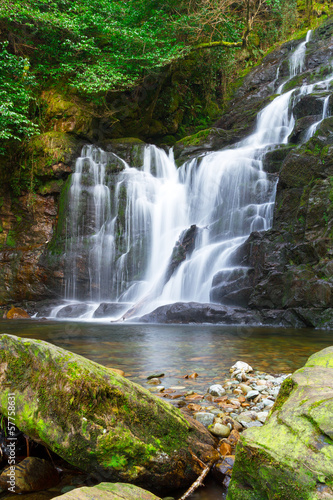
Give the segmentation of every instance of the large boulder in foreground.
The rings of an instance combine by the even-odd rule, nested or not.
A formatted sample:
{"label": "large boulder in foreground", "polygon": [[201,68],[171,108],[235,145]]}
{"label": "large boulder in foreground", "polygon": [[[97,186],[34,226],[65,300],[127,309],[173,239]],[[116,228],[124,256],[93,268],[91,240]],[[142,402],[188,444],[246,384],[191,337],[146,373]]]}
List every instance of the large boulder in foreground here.
{"label": "large boulder in foreground", "polygon": [[103,366],[43,341],[19,338],[11,335],[0,335],[0,413],[8,416],[8,393],[15,393],[15,423],[18,428],[33,439],[44,444],[70,463],[96,476],[99,481],[117,481],[141,484],[148,488],[177,488],[192,482],[200,471],[192,453],[205,462],[215,457],[214,440],[205,428],[193,420],[187,420],[180,411],[143,388]]}
{"label": "large boulder in foreground", "polygon": [[270,499],[291,500],[314,500],[333,498],[333,347],[329,347],[310,357],[305,365],[284,381],[270,416],[263,427],[247,429],[241,436],[236,453],[236,458],[228,494],[227,500],[266,500]]}
{"label": "large boulder in foreground", "polygon": [[65,500],[160,500],[160,498],[149,492],[143,489],[133,485],[124,483],[101,483],[94,487],[83,487],[72,490],[70,492],[54,498],[54,500],[58,499]]}

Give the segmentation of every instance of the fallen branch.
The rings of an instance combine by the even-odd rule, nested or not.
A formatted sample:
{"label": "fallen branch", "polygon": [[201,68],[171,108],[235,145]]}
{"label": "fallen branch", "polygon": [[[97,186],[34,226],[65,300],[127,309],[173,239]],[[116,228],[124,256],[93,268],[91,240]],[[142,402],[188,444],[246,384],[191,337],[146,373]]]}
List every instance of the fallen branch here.
{"label": "fallen branch", "polygon": [[200,475],[192,485],[179,500],[184,500],[190,496],[199,486],[203,486],[203,481],[216,461],[218,460],[216,459],[215,459],[209,462],[208,465],[204,464],[200,459],[191,453],[194,458],[200,463],[200,465],[204,467],[204,468]]}

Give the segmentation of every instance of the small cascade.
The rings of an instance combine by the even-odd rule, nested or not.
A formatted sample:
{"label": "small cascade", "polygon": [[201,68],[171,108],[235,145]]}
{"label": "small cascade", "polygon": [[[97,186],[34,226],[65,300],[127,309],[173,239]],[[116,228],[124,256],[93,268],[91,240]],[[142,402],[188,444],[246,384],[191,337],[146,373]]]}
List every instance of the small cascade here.
{"label": "small cascade", "polygon": [[[253,231],[267,231],[272,225],[277,178],[263,171],[263,160],[267,151],[287,143],[295,124],[292,108],[299,99],[319,86],[328,86],[332,76],[317,84],[306,85],[279,95],[258,114],[256,128],[250,136],[226,149],[198,157],[177,168],[171,151],[167,152],[152,145],[145,147],[141,168],[134,168],[112,153],[107,153],[94,146],[86,146],[77,162],[69,193],[69,206],[67,224],[66,268],[65,272],[67,305],[53,310],[52,317],[66,317],[66,310],[82,319],[111,318],[131,317],[150,312],[159,305],[181,301],[207,302],[217,300],[222,302],[231,281],[247,283],[249,269],[235,265],[235,252]],[[303,70],[306,45],[310,38],[311,31],[290,58],[290,79]],[[323,112],[321,120],[310,127],[307,133],[310,137],[328,113],[328,96],[323,100]]]}
{"label": "small cascade", "polygon": [[[277,94],[281,94],[285,85],[293,78],[299,74],[303,72],[306,52],[306,47],[311,38],[312,30],[308,30],[305,41],[298,45],[298,46],[294,51],[289,58],[289,78],[279,86],[277,90]],[[278,79],[278,72],[277,77]],[[279,67],[278,70],[279,73]]]}
{"label": "small cascade", "polygon": [[329,116],[328,109],[329,102],[330,96],[328,95],[323,101],[323,111],[321,119],[310,126],[306,133],[304,138],[304,142],[307,142],[315,133],[318,127],[322,122],[323,120]]}
{"label": "small cascade", "polygon": [[308,30],[305,41],[300,44],[292,54],[289,60],[290,74],[290,79],[297,75],[304,71],[304,65],[306,49],[307,43],[311,40],[312,30]]}

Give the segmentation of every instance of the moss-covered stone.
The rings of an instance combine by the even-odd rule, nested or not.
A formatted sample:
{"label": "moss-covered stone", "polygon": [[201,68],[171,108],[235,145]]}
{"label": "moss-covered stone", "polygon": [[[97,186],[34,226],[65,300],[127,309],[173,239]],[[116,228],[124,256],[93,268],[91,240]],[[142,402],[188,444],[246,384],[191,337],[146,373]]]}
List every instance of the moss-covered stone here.
{"label": "moss-covered stone", "polygon": [[203,453],[212,452],[213,440],[204,429],[188,422],[177,409],[160,399],[153,396],[146,390],[104,367],[84,358],[44,342],[2,335],[0,339],[0,411],[3,415],[8,416],[8,393],[16,393],[16,426],[33,439],[43,443],[69,462],[104,479],[150,484],[156,487],[178,487],[191,481],[195,476],[196,466],[190,451],[204,459]]}
{"label": "moss-covered stone", "polygon": [[65,494],[55,498],[54,500],[58,499],[65,500],[161,500],[156,496],[149,492],[131,484],[121,483],[101,483],[93,487],[84,487],[75,489]]}
{"label": "moss-covered stone", "polygon": [[242,434],[236,452],[235,464],[227,498],[229,500],[300,500],[316,500],[333,497],[333,433],[332,429],[333,367],[333,347],[329,347],[310,357],[305,366],[297,371],[282,385],[280,393],[268,420],[263,427],[248,429]]}

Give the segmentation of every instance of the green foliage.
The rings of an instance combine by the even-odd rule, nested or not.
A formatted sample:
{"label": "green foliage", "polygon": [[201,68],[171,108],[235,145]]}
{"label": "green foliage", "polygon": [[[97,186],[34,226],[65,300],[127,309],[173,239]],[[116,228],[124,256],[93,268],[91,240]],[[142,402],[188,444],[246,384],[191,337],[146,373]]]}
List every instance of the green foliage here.
{"label": "green foliage", "polygon": [[[0,140],[13,139],[21,141],[23,137],[28,137],[36,133],[37,127],[28,117],[29,106],[32,96],[32,89],[35,84],[35,77],[29,73],[29,63],[28,59],[10,54],[7,49],[8,43],[0,43],[0,65],[1,69],[0,74]],[[4,153],[4,149],[0,147],[0,153]]]}

